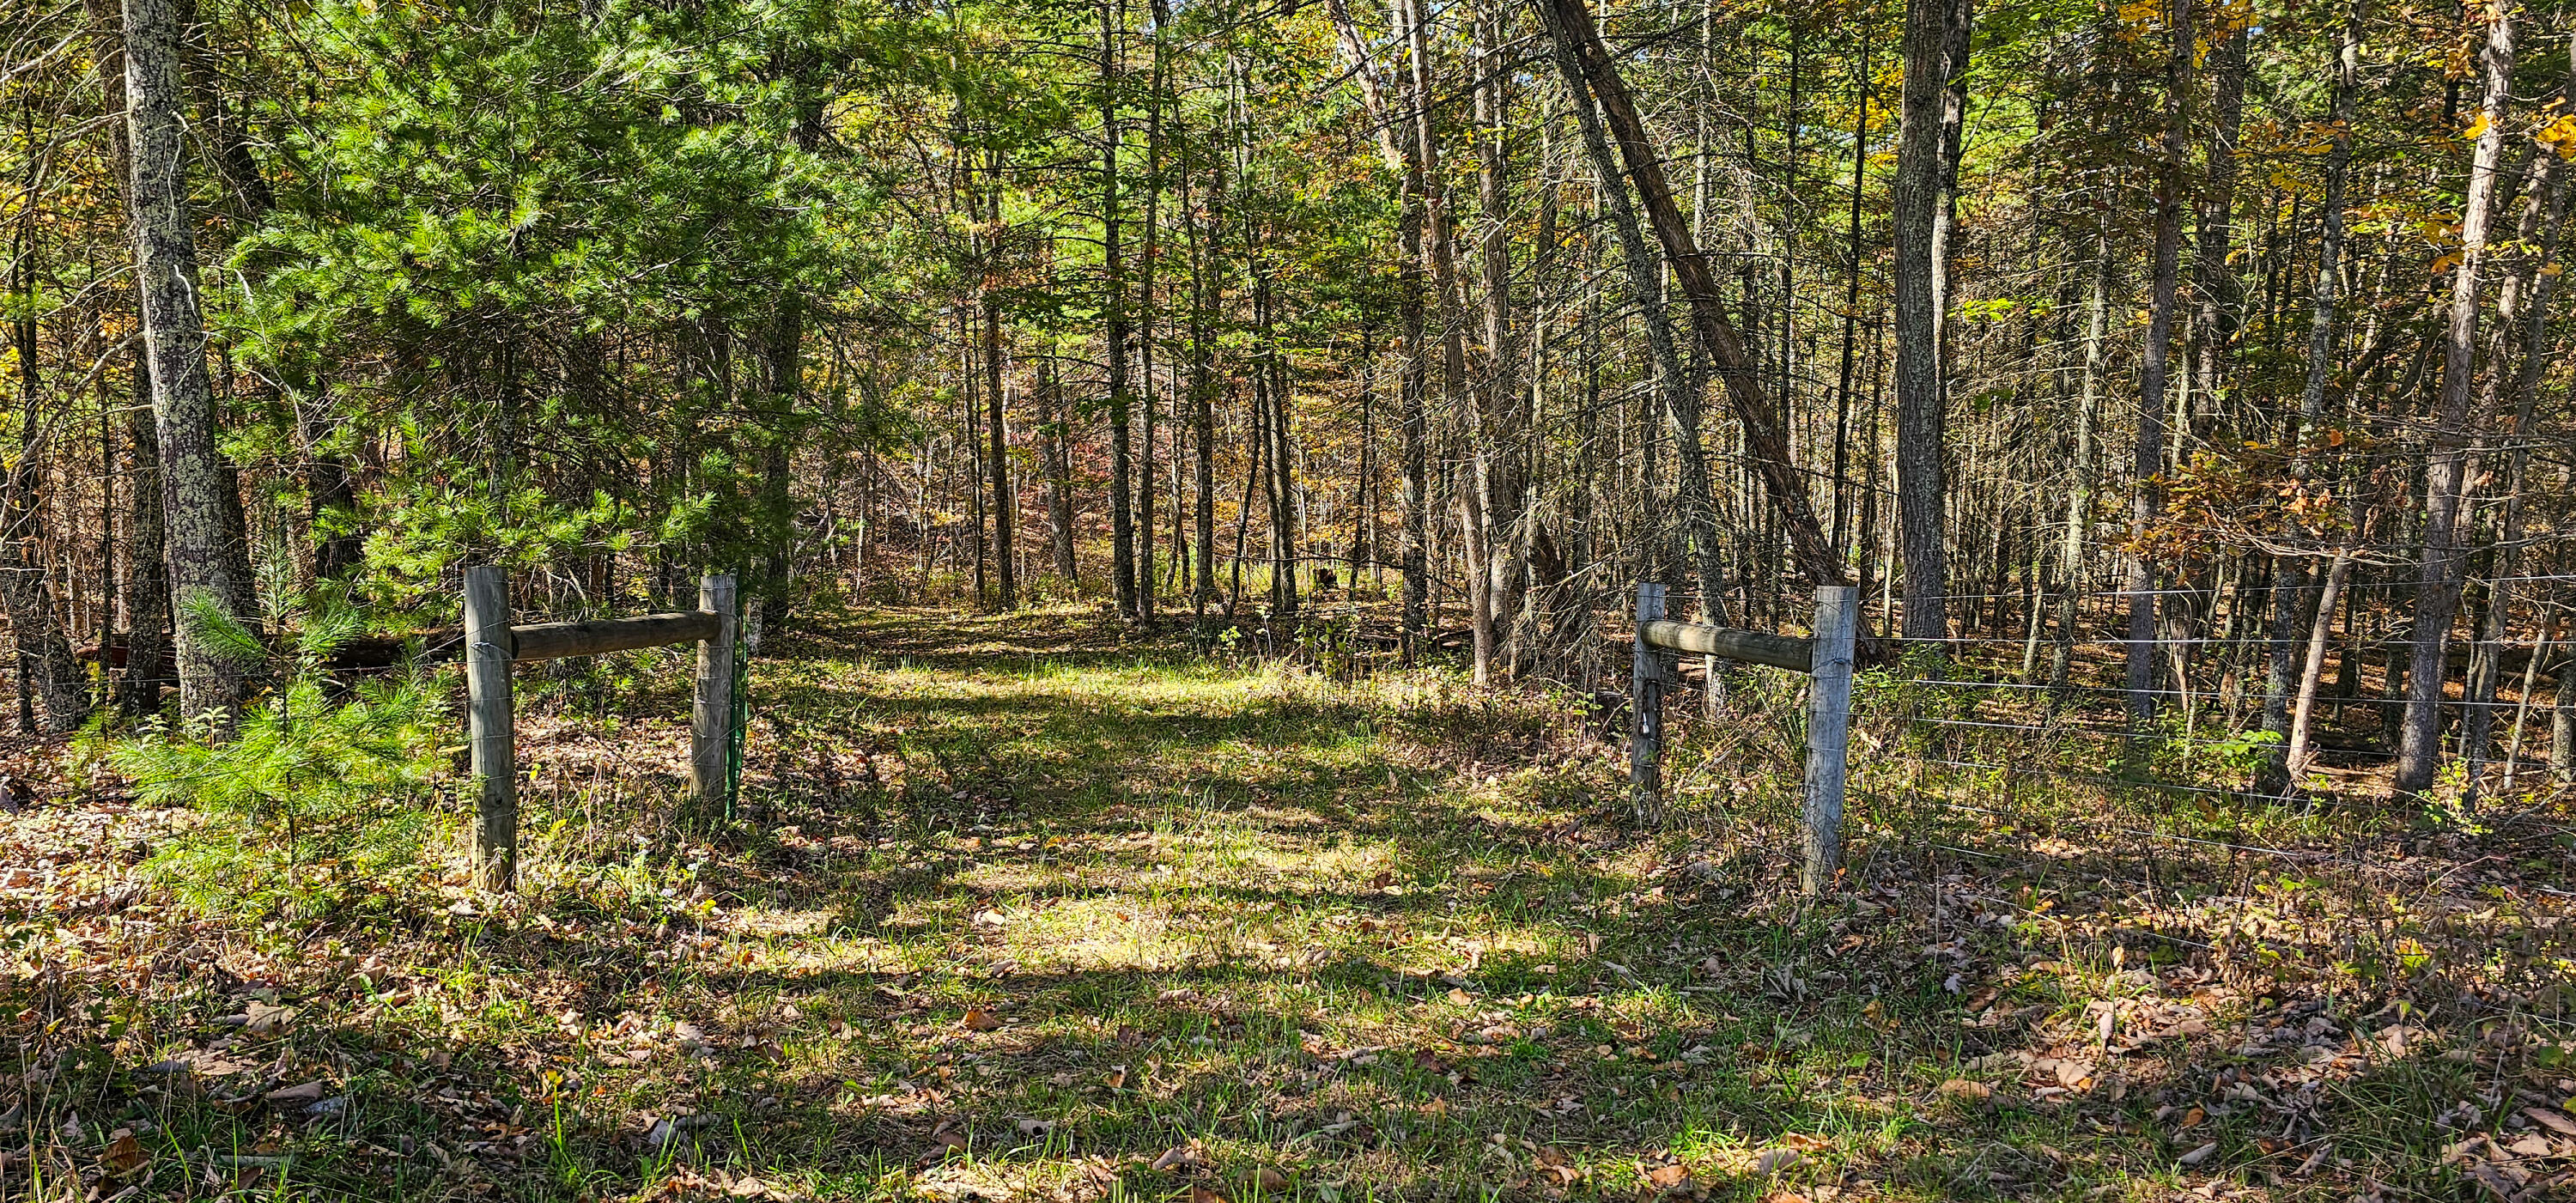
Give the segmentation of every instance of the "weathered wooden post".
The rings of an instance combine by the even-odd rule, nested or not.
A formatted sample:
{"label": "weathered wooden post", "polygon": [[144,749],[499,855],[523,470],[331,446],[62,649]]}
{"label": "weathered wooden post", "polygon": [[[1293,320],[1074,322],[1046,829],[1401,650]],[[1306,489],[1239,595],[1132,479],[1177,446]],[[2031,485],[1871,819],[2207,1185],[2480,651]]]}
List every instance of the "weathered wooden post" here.
{"label": "weathered wooden post", "polygon": [[730,811],[729,756],[733,716],[734,650],[737,625],[736,580],[732,574],[709,574],[702,578],[698,610],[716,615],[715,630],[698,644],[692,717],[689,791],[699,803],[721,799]]}
{"label": "weathered wooden post", "polygon": [[1665,615],[1666,585],[1648,582],[1637,585],[1635,640],[1632,673],[1632,723],[1630,744],[1632,803],[1642,814],[1660,804],[1659,756],[1663,730],[1662,701],[1665,684],[1661,652],[1649,641],[1648,624],[1662,621]]}
{"label": "weathered wooden post", "polygon": [[1801,886],[1808,895],[1821,894],[1832,882],[1839,864],[1839,833],[1845,797],[1850,697],[1853,676],[1858,590],[1850,586],[1817,586],[1810,669],[1811,683],[1802,812],[1805,838],[1805,863]]}
{"label": "weathered wooden post", "polygon": [[469,695],[470,767],[477,780],[478,802],[472,849],[475,884],[482,889],[504,891],[514,889],[517,842],[517,819],[512,667],[515,650],[506,572],[496,565],[466,567],[464,581],[466,657]]}

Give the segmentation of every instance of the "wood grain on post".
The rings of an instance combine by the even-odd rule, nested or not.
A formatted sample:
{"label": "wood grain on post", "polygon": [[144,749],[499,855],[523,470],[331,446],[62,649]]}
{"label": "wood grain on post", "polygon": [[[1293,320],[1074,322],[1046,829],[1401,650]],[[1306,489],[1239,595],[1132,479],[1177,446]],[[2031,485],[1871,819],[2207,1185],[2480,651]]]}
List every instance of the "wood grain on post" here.
{"label": "wood grain on post", "polygon": [[512,629],[514,659],[524,661],[593,655],[711,639],[718,633],[724,619],[712,611],[700,610],[619,618],[519,626]]}
{"label": "wood grain on post", "polygon": [[1662,739],[1662,697],[1664,682],[1660,655],[1648,634],[1654,627],[1677,625],[1662,622],[1666,603],[1666,585],[1648,582],[1637,586],[1636,625],[1632,670],[1632,720],[1630,745],[1632,804],[1642,811],[1660,804],[1659,752]]}
{"label": "wood grain on post", "polygon": [[503,891],[514,889],[517,842],[517,820],[512,680],[512,645],[507,578],[501,567],[468,566],[464,579],[466,657],[469,694],[470,766],[478,785],[477,817],[473,843],[474,875],[478,888]]}
{"label": "wood grain on post", "polygon": [[1851,689],[1853,674],[1858,590],[1850,586],[1817,586],[1811,663],[1807,666],[1812,678],[1808,722],[1808,752],[1805,770],[1802,811],[1805,840],[1804,892],[1819,895],[1831,884],[1839,865],[1839,833],[1845,797]]}
{"label": "wood grain on post", "polygon": [[701,803],[724,799],[727,789],[733,703],[736,582],[732,574],[709,574],[702,579],[699,610],[715,617],[714,629],[701,637],[698,647],[692,718],[689,792],[692,798]]}

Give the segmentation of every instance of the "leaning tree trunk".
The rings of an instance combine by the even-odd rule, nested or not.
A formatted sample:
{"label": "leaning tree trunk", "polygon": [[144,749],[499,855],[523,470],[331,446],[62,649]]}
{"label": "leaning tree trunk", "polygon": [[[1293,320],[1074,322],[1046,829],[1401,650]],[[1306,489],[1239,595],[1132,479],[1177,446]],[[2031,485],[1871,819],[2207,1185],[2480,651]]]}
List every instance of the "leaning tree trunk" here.
{"label": "leaning tree trunk", "polygon": [[2327,646],[2330,641],[2334,610],[2349,579],[2354,561],[2351,546],[2340,547],[2326,576],[2306,646],[2305,660],[2287,736],[2281,776],[2285,784],[2297,773],[2304,772],[2311,757],[2313,715]]}
{"label": "leaning tree trunk", "polygon": [[[1631,293],[1643,319],[1662,402],[1676,430],[1681,471],[1679,499],[1683,527],[1695,559],[1702,611],[1706,621],[1721,622],[1724,575],[1711,472],[1700,434],[1702,415],[1692,373],[1684,364],[1677,335],[1662,299],[1661,263],[1645,237],[1626,189],[1618,186],[1619,166],[1591,96],[1579,58],[1568,39],[1552,38],[1556,61],[1572,100],[1578,128],[1596,170],[1608,186],[1601,193],[1618,242]],[[1540,13],[1555,33],[1553,11],[1541,6]]]}
{"label": "leaning tree trunk", "polygon": [[1769,502],[1782,523],[1800,567],[1818,584],[1844,584],[1848,578],[1815,516],[1804,479],[1794,464],[1779,408],[1770,397],[1719,294],[1712,272],[1682,217],[1666,175],[1630,93],[1603,45],[1584,0],[1533,0],[1554,41],[1567,45],[1598,103],[1673,274],[1688,301],[1697,340],[1713,362],[1743,436],[1746,457],[1762,481]]}
{"label": "leaning tree trunk", "polygon": [[2493,16],[2484,49],[2483,128],[2474,151],[2462,218],[2460,261],[2454,271],[2432,452],[2426,467],[2424,557],[2419,584],[2395,786],[2402,793],[2420,793],[2432,785],[2440,761],[2440,716],[2449,630],[2456,615],[2467,560],[2461,525],[2471,435],[2471,404],[2479,321],[2479,292],[2503,146],[2514,51],[2509,13],[2500,8]]}
{"label": "leaning tree trunk", "polygon": [[246,691],[247,666],[223,652],[204,610],[224,611],[250,590],[246,548],[229,540],[225,500],[232,478],[217,446],[214,399],[204,353],[206,338],[198,296],[196,251],[187,203],[180,53],[182,18],[175,0],[127,0],[124,11],[127,118],[130,158],[128,202],[136,251],[136,275],[159,447],[170,582],[182,616],[175,626],[182,712],[192,716],[214,713],[219,728],[228,728]]}

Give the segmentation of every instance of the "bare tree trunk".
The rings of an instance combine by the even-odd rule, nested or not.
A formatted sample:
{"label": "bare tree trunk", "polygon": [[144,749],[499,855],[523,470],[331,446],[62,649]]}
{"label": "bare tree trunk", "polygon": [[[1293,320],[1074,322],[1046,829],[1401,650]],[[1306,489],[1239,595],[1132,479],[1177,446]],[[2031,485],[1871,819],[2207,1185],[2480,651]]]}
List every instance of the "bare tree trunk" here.
{"label": "bare tree trunk", "polygon": [[2440,762],[2440,717],[2449,629],[2457,612],[2466,559],[2461,526],[2471,432],[2471,405],[2479,320],[2478,296],[2502,155],[2514,49],[2509,11],[2494,11],[2483,53],[2484,78],[2481,105],[2484,122],[2473,156],[2461,225],[2460,261],[2454,272],[2438,406],[2426,476],[2424,560],[2414,615],[2414,627],[2395,787],[2402,793],[2419,793],[2431,786]]}
{"label": "bare tree trunk", "polygon": [[[32,731],[46,735],[73,732],[89,716],[90,702],[86,679],[56,615],[48,559],[40,548],[42,510],[37,499],[46,465],[42,452],[38,328],[33,312],[23,312],[11,324],[19,368],[20,435],[17,459],[5,479],[6,497],[0,500],[0,557],[0,605],[5,607],[16,652],[23,706],[33,697]],[[13,255],[16,291],[26,293],[31,250],[21,244]]]}
{"label": "bare tree trunk", "polygon": [[[1441,169],[1439,137],[1435,121],[1430,34],[1431,13],[1424,0],[1395,0],[1393,7],[1401,11],[1400,28],[1407,50],[1407,109],[1414,115],[1406,127],[1413,136],[1411,159],[1421,176],[1422,234],[1431,291],[1441,330],[1441,389],[1448,412],[1474,420],[1465,345],[1465,303],[1456,253],[1456,221]],[[1468,597],[1472,620],[1483,632],[1476,645],[1488,659],[1491,648],[1491,602],[1484,592],[1480,531],[1462,529],[1462,546],[1468,562]]]}
{"label": "bare tree trunk", "polygon": [[[174,0],[128,0],[124,8],[127,126],[131,154],[128,201],[136,250],[136,275],[153,392],[171,584],[180,610],[227,609],[250,591],[246,548],[228,538],[224,494],[232,482],[217,444],[213,392],[204,356],[205,332],[198,296],[196,249],[187,204],[180,59],[183,19]],[[200,616],[192,612],[177,623],[177,658],[182,711],[191,716],[213,713],[220,729],[229,729],[246,689],[246,666],[223,655]]]}
{"label": "bare tree trunk", "polygon": [[[1401,114],[1389,107],[1382,80],[1344,0],[1327,0],[1327,8],[1361,88],[1365,110],[1377,134],[1383,160],[1401,176],[1399,220],[1400,251],[1398,301],[1404,363],[1400,380],[1399,408],[1403,488],[1403,524],[1400,552],[1403,578],[1402,629],[1407,660],[1418,656],[1427,621],[1428,597],[1427,378],[1424,247],[1426,178],[1411,125],[1423,117],[1408,97]],[[1402,0],[1392,4],[1398,42],[1409,42]]]}
{"label": "bare tree trunk", "polygon": [[[2471,662],[2463,726],[2463,746],[2470,761],[2469,790],[2477,791],[2492,734],[2505,631],[2520,584],[2525,513],[2524,494],[2530,469],[2532,428],[2547,343],[2547,312],[2557,276],[2555,263],[2565,205],[2563,159],[2545,149],[2535,156],[2514,241],[2517,263],[2500,288],[2497,324],[2490,338],[2487,373],[2477,409],[2482,415],[2498,412],[2510,361],[2513,411],[2507,473],[2488,602]],[[2563,98],[2576,78],[2576,42],[2570,42],[2571,70],[2559,89]],[[2518,360],[2511,345],[2518,336],[2522,344]],[[2543,649],[2534,647],[2531,663],[2537,664]]]}
{"label": "bare tree trunk", "polygon": [[[1010,479],[1004,384],[1001,308],[998,295],[987,286],[981,297],[984,382],[990,490],[999,609],[1006,612],[1018,607],[1017,562],[1015,548],[1015,496]],[[993,220],[998,222],[999,197],[997,181]]]}
{"label": "bare tree trunk", "polygon": [[[2155,187],[2154,242],[2149,328],[2143,350],[2131,510],[2134,533],[2142,537],[2156,521],[2162,508],[2162,489],[2155,483],[2164,470],[2165,418],[2179,277],[2183,171],[2195,43],[2191,0],[2167,0],[2173,49],[2168,62],[2169,118]],[[2156,712],[2157,606],[2155,567],[2145,555],[2132,555],[2128,581],[2129,603],[2127,679],[2132,717],[2142,724]]]}
{"label": "bare tree trunk", "polygon": [[[2329,72],[2332,80],[2329,122],[2333,129],[2320,214],[2322,225],[2310,319],[2308,367],[2296,429],[2287,433],[2292,447],[2290,474],[2302,489],[2309,477],[2311,445],[2323,410],[2336,340],[2346,192],[2351,160],[2351,127],[2355,106],[2364,0],[2354,0],[2346,10],[2343,32]],[[2298,678],[2299,718],[2290,718],[2287,698],[2292,686],[2293,639],[2308,569],[2302,558],[2283,555],[2276,566],[2264,711],[2266,729],[2282,733],[2283,741],[2267,780],[2257,781],[2258,792],[2279,792],[2303,766],[2299,755],[2305,742],[2304,723],[2316,688],[2315,673],[2322,671],[2322,646],[2312,638],[2306,673]],[[2318,613],[2318,630],[2331,630],[2332,600],[2322,600]],[[2350,548],[2338,548],[2338,565],[2347,576],[2350,570]]]}
{"label": "bare tree trunk", "polygon": [[1358,362],[1361,379],[1357,457],[1354,475],[1354,500],[1352,508],[1352,534],[1347,556],[1349,577],[1346,583],[1347,597],[1357,600],[1363,569],[1377,558],[1376,537],[1376,434],[1374,422],[1377,393],[1377,352],[1375,327],[1364,325]]}
{"label": "bare tree trunk", "polygon": [[[127,612],[127,651],[115,695],[121,712],[136,717],[158,711],[162,688],[173,675],[171,619],[160,463],[148,350],[138,346],[131,360],[133,405],[124,414],[131,464],[126,523],[127,547],[122,591]],[[108,0],[86,0],[85,8],[102,95],[102,113],[112,119],[108,129],[112,168],[120,180],[130,181],[132,173],[120,10]]]}
{"label": "bare tree trunk", "polygon": [[2206,61],[2213,82],[2213,102],[2208,129],[2206,176],[2197,200],[2193,285],[2195,297],[2195,390],[2205,411],[2213,413],[2227,375],[2232,344],[2241,321],[2242,291],[2230,260],[2234,246],[2233,224],[2247,62],[2247,31],[2239,26],[2210,48]]}
{"label": "bare tree trunk", "polygon": [[1968,100],[1968,68],[1973,36],[1974,0],[1948,0],[1948,11],[1943,17],[1942,66],[1939,125],[1939,162],[1931,244],[1934,327],[1938,346],[1941,399],[1946,413],[1951,356],[1949,313],[1956,269],[1953,260],[1959,173],[1963,158]]}
{"label": "bare tree trunk", "polygon": [[[1575,61],[1596,99],[1665,254],[1665,260],[1688,300],[1698,341],[1714,362],[1743,435],[1746,453],[1786,531],[1801,568],[1818,584],[1842,584],[1847,578],[1815,517],[1803,480],[1792,459],[1780,416],[1723,305],[1707,262],[1682,219],[1665,174],[1625,84],[1610,61],[1584,0],[1533,0],[1554,39],[1570,45]],[[1699,398],[1689,398],[1694,412]]]}
{"label": "bare tree trunk", "polygon": [[1519,613],[1527,558],[1514,554],[1515,533],[1522,529],[1523,488],[1519,462],[1528,417],[1520,389],[1513,331],[1514,314],[1507,191],[1506,71],[1498,69],[1502,11],[1489,3],[1476,14],[1479,85],[1475,89],[1475,118],[1478,129],[1481,286],[1487,368],[1478,415],[1479,434],[1473,452],[1483,528],[1480,538],[1487,566],[1483,620],[1484,660],[1491,662],[1497,647],[1496,624]]}
{"label": "bare tree trunk", "polygon": [[2576,659],[2562,659],[2557,667],[2551,708],[2549,763],[2553,781],[2564,784],[2576,777]]}
{"label": "bare tree trunk", "polygon": [[1104,284],[1103,311],[1111,449],[1110,496],[1113,588],[1120,615],[1133,621],[1139,617],[1133,504],[1134,488],[1126,353],[1128,334],[1126,286],[1121,256],[1119,155],[1121,135],[1117,93],[1117,17],[1124,14],[1119,0],[1101,0],[1099,85],[1103,135],[1101,177]]}
{"label": "bare tree trunk", "polygon": [[[1231,566],[1231,578],[1225,611],[1230,620],[1238,613],[1243,591],[1243,574],[1254,493],[1262,477],[1265,460],[1266,438],[1256,437],[1251,440],[1252,451],[1238,508],[1238,521]],[[1267,390],[1256,381],[1253,408],[1246,420],[1246,434],[1255,435],[1266,426],[1266,418],[1262,412],[1262,395]]]}
{"label": "bare tree trunk", "polygon": [[125,715],[139,717],[159,711],[163,688],[174,675],[172,623],[156,424],[150,402],[149,360],[139,347],[132,364],[135,403],[125,418],[132,472],[126,499],[127,554],[122,592],[127,612],[127,650],[117,692],[117,705]]}
{"label": "bare tree trunk", "polygon": [[1056,574],[1068,588],[1079,588],[1078,566],[1075,554],[1073,489],[1071,479],[1070,418],[1053,359],[1049,358],[1044,369],[1042,409],[1046,416],[1043,450],[1047,473],[1050,557]]}
{"label": "bare tree trunk", "polygon": [[1634,205],[1620,181],[1620,168],[1591,95],[1576,46],[1556,28],[1552,10],[1541,0],[1540,15],[1549,23],[1554,56],[1569,93],[1579,131],[1602,183],[1601,199],[1620,244],[1623,265],[1647,335],[1662,404],[1676,432],[1682,479],[1677,493],[1683,528],[1695,560],[1702,611],[1707,621],[1722,622],[1724,574],[1712,476],[1700,434],[1701,416],[1694,373],[1684,364],[1678,338],[1663,299],[1660,261],[1643,234]]}
{"label": "bare tree trunk", "polygon": [[1217,247],[1222,245],[1217,233],[1223,202],[1222,168],[1211,178],[1204,228],[1191,214],[1197,210],[1186,193],[1191,177],[1186,149],[1183,153],[1183,223],[1191,233],[1191,313],[1190,418],[1196,453],[1193,475],[1195,535],[1192,600],[1194,617],[1204,618],[1214,600],[1215,485],[1214,480],[1214,398],[1217,387],[1214,369],[1214,338],[1209,290]]}
{"label": "bare tree trunk", "polygon": [[2334,620],[2334,610],[2349,579],[2354,562],[2352,548],[2348,545],[2338,548],[2322,589],[2306,645],[2304,666],[2299,678],[2296,704],[2286,740],[2281,789],[2306,769],[2312,754],[2310,748],[2313,711]]}
{"label": "bare tree trunk", "polygon": [[1850,484],[1849,477],[1850,432],[1862,277],[1864,194],[1869,154],[1869,91],[1871,47],[1865,37],[1859,47],[1854,79],[1863,103],[1855,104],[1847,244],[1848,253],[1835,414],[1832,477],[1833,498],[1831,540],[1838,554],[1849,555]]}
{"label": "bare tree trunk", "polygon": [[2097,236],[2086,307],[2082,376],[2076,418],[2074,451],[2060,556],[2064,583],[2057,620],[2058,638],[2051,654],[2050,685],[2061,691],[2068,685],[2079,617],[2078,602],[2085,583],[2085,542],[2090,530],[2096,482],[2096,428],[2107,359],[2106,337],[2113,264],[2107,213]]}
{"label": "bare tree trunk", "polygon": [[[2506,437],[2510,447],[2488,598],[2471,658],[2462,725],[2462,746],[2469,763],[2469,790],[2475,794],[2493,733],[2495,703],[2506,629],[2518,591],[2525,518],[2524,492],[2529,476],[2533,419],[2538,397],[2538,369],[2546,350],[2547,306],[2555,276],[2551,271],[2564,206],[2561,161],[2554,153],[2536,155],[2516,235],[2517,263],[2500,287],[2497,323],[2489,339],[2488,368],[2476,412],[2494,415],[2500,408],[2508,364],[2512,365],[2513,414]],[[2511,343],[2520,338],[2519,359]]]}
{"label": "bare tree trunk", "polygon": [[1160,394],[1154,372],[1156,289],[1160,265],[1160,203],[1163,181],[1164,128],[1163,103],[1167,74],[1165,37],[1170,23],[1169,0],[1154,0],[1151,9],[1153,25],[1147,108],[1148,145],[1139,313],[1142,329],[1139,340],[1140,365],[1144,382],[1141,422],[1142,455],[1139,460],[1135,515],[1137,614],[1140,623],[1150,628],[1157,620],[1154,531],[1156,427]]}
{"label": "bare tree trunk", "polygon": [[965,306],[956,307],[959,360],[959,408],[956,430],[968,457],[962,490],[968,499],[972,532],[972,591],[975,607],[980,611],[991,602],[990,547],[987,524],[990,494],[984,486],[988,478],[982,431],[985,411],[981,401],[983,382],[976,322]]}
{"label": "bare tree trunk", "polygon": [[1945,296],[1943,173],[1948,82],[1956,66],[1950,56],[1954,0],[1907,0],[1902,48],[1903,69],[1896,177],[1893,187],[1897,358],[1897,513],[1903,557],[1904,635],[1945,650],[1948,637],[1941,306]]}
{"label": "bare tree trunk", "polygon": [[1291,410],[1293,399],[1285,356],[1276,348],[1266,276],[1257,290],[1262,296],[1257,306],[1260,316],[1258,336],[1267,350],[1259,371],[1269,382],[1270,402],[1264,436],[1270,441],[1271,475],[1274,500],[1271,521],[1273,541],[1273,612],[1284,616],[1296,613],[1300,607],[1301,525],[1295,476],[1296,456],[1291,433]]}

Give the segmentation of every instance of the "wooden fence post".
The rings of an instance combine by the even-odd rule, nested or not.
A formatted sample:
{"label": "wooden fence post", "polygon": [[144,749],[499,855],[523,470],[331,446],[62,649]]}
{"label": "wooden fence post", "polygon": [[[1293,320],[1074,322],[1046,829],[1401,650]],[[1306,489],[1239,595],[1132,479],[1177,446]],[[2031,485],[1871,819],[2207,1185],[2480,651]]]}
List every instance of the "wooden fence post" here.
{"label": "wooden fence post", "polygon": [[1803,792],[1802,815],[1805,839],[1804,893],[1818,896],[1831,884],[1840,862],[1839,833],[1845,797],[1850,699],[1854,662],[1858,591],[1852,586],[1818,586],[1813,630],[1808,745]]}
{"label": "wooden fence post", "polygon": [[715,633],[698,643],[692,719],[689,791],[699,804],[721,799],[729,814],[733,803],[729,793],[729,756],[733,717],[734,649],[737,625],[736,580],[732,574],[708,574],[702,578],[699,609],[718,615]]}
{"label": "wooden fence post", "polygon": [[514,889],[517,842],[516,774],[512,682],[513,641],[507,577],[502,567],[488,565],[466,567],[464,576],[465,626],[469,696],[470,766],[479,786],[473,849],[475,885],[486,890],[508,891]]}
{"label": "wooden fence post", "polygon": [[1666,585],[1647,582],[1637,585],[1636,624],[1632,673],[1632,721],[1630,747],[1632,803],[1641,813],[1660,805],[1659,753],[1663,735],[1662,702],[1665,681],[1661,653],[1648,641],[1647,625],[1665,618]]}

